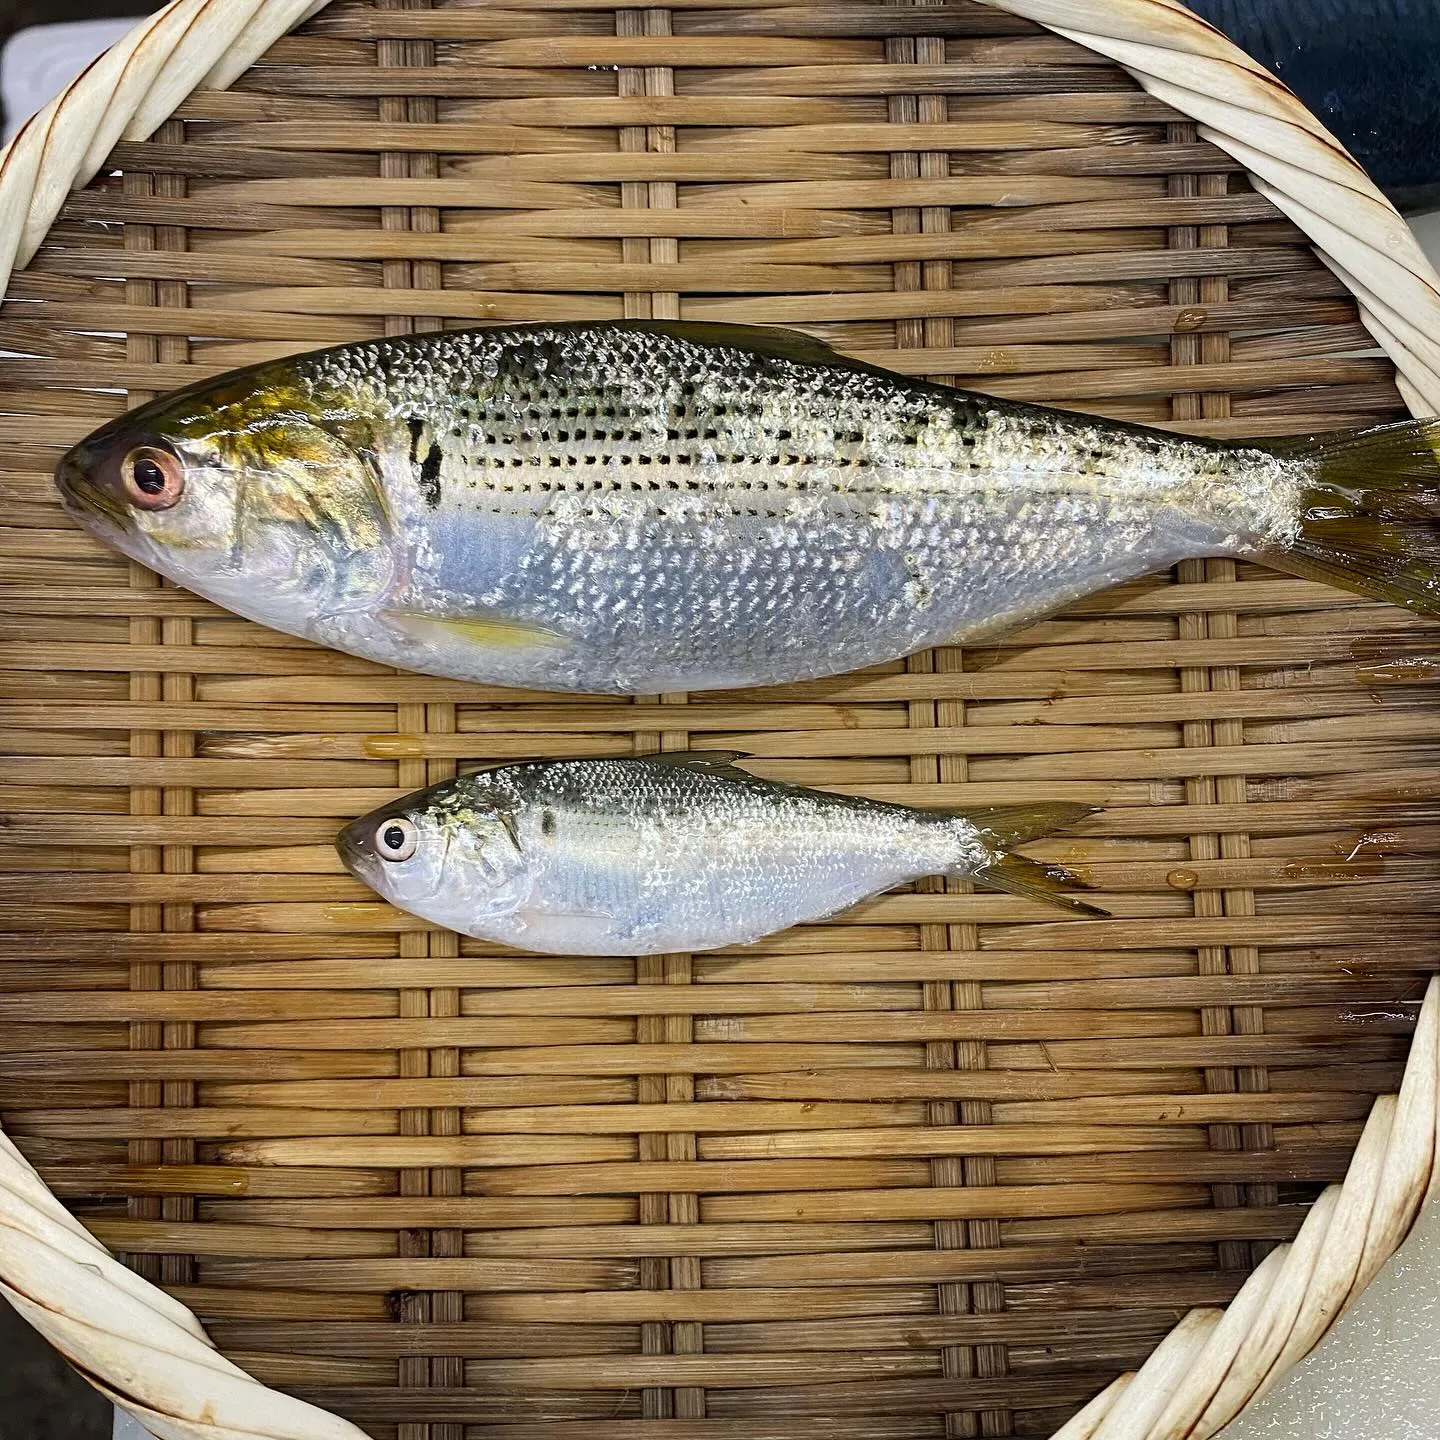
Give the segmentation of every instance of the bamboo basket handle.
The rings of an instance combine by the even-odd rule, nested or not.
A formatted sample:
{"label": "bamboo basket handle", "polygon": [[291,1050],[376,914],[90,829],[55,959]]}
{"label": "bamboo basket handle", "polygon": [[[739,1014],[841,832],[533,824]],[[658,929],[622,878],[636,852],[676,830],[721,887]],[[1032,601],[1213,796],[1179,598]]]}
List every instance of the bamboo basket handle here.
{"label": "bamboo basket handle", "polygon": [[[1035,21],[1123,65],[1147,91],[1200,122],[1200,135],[1245,165],[1258,189],[1309,236],[1319,256],[1357,294],[1363,322],[1397,368],[1402,395],[1415,415],[1440,414],[1440,410],[1440,279],[1402,218],[1346,150],[1278,79],[1176,0],[983,0],[994,8]],[[14,270],[31,260],[71,191],[84,186],[97,173],[116,141],[146,139],[196,88],[226,88],[289,29],[326,7],[327,0],[174,0],[95,62],[23,127],[0,157],[0,295]]]}
{"label": "bamboo basket handle", "polygon": [[[1364,324],[1397,368],[1402,395],[1415,415],[1440,414],[1440,279],[1396,210],[1343,147],[1280,81],[1176,0],[983,0],[994,8],[1035,21],[1123,65],[1147,91],[1200,122],[1200,135],[1246,166],[1257,188],[1309,236],[1317,253],[1358,298]],[[1306,1354],[1399,1246],[1425,1199],[1440,1190],[1436,1135],[1440,1120],[1440,982],[1430,982],[1399,1096],[1378,1099],[1344,1182],[1324,1192],[1291,1245],[1280,1247],[1251,1275],[1227,1311],[1192,1310],[1138,1371],[1123,1376],[1062,1427],[1052,1440],[1207,1440]],[[115,1261],[64,1209],[9,1140],[0,1134],[0,1292],[98,1388],[139,1418],[159,1440],[366,1440],[351,1423],[264,1386],[219,1354],[189,1310]],[[325,7],[327,0],[174,0],[98,59],[20,130],[0,156],[0,292],[37,251],[69,195],[93,179],[118,141],[149,138],[194,89],[228,87],[288,31]]]}
{"label": "bamboo basket handle", "polygon": [[71,1217],[12,1143],[0,1136],[0,1293],[92,1383],[142,1420],[160,1440],[365,1440],[364,1433],[348,1422],[261,1384],[219,1353],[189,1310],[118,1262]]}

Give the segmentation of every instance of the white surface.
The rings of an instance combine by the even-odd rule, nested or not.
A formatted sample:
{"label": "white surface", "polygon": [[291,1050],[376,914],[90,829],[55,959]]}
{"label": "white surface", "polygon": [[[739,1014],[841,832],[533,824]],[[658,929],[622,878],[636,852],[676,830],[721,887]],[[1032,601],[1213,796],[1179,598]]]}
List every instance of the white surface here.
{"label": "white surface", "polygon": [[1440,269],[1440,210],[1426,214],[1409,217],[1411,226],[1431,261]]}
{"label": "white surface", "polygon": [[1440,1434],[1440,1208],[1432,1202],[1399,1252],[1310,1356],[1269,1394],[1223,1432],[1223,1440],[1435,1440]]}
{"label": "white surface", "polygon": [[135,26],[136,18],[38,26],[17,32],[6,45],[0,60],[0,96],[3,100],[6,121],[4,138],[8,140],[21,123],[55,97],[87,64]]}
{"label": "white surface", "polygon": [[150,1432],[144,1428],[132,1417],[118,1409],[115,1413],[113,1435],[112,1440],[154,1440]]}

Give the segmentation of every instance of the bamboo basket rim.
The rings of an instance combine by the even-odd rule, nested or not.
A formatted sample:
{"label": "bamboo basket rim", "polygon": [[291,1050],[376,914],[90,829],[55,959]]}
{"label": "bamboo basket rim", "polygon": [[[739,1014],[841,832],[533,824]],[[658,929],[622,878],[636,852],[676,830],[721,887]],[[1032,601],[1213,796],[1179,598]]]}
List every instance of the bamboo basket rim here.
{"label": "bamboo basket rim", "polygon": [[[1325,1190],[1292,1245],[1282,1245],[1251,1275],[1228,1310],[1196,1309],[1186,1316],[1137,1372],[1123,1376],[1058,1431],[1053,1440],[1194,1440],[1212,1434],[1270,1388],[1307,1353],[1402,1243],[1423,1203],[1440,1191],[1440,980],[1431,980],[1399,1093],[1376,1101],[1343,1184]],[[1150,94],[1200,122],[1200,135],[1244,165],[1258,190],[1307,234],[1320,258],[1358,299],[1363,323],[1396,366],[1402,395],[1414,415],[1440,413],[1440,280],[1403,220],[1350,156],[1284,85],[1176,0],[981,0],[992,7],[1040,24],[1123,65]],[[98,1388],[167,1440],[364,1440],[355,1425],[262,1384],[218,1353],[189,1309],[117,1262],[53,1195],[9,1139],[0,1134],[0,1292]],[[284,34],[326,7],[328,0],[175,0],[110,49],[21,130],[0,157],[0,292],[34,255],[70,193],[94,178],[116,141],[147,139],[195,89],[227,89]]]}

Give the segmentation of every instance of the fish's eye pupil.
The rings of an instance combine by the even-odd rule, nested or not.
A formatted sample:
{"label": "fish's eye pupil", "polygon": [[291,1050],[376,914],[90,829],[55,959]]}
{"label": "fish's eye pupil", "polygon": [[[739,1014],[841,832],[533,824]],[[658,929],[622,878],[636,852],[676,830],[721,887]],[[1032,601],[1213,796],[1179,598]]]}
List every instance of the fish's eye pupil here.
{"label": "fish's eye pupil", "polygon": [[400,850],[404,845],[407,837],[403,828],[397,824],[393,824],[384,831],[384,840],[387,847],[393,850]]}
{"label": "fish's eye pupil", "polygon": [[145,494],[156,495],[164,491],[167,483],[165,474],[155,460],[148,457],[141,457],[134,462],[134,478],[136,486]]}

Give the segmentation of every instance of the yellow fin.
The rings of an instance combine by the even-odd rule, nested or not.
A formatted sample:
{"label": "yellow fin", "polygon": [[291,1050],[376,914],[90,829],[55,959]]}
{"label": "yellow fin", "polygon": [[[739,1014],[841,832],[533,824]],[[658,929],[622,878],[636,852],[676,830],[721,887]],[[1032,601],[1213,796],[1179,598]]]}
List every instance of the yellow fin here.
{"label": "yellow fin", "polygon": [[1098,812],[1101,807],[1087,803],[1041,802],[1031,804],[956,811],[1002,847],[1006,849],[1069,827]]}
{"label": "yellow fin", "polygon": [[1425,419],[1272,444],[1268,447],[1285,457],[1308,461],[1313,472],[1300,501],[1299,534],[1293,541],[1261,552],[1261,558],[1279,568],[1406,608],[1426,616],[1440,616],[1440,419]]}
{"label": "yellow fin", "polygon": [[492,614],[444,615],[391,609],[382,612],[386,620],[418,639],[460,641],[487,648],[519,649],[532,647],[561,648],[572,643],[568,637],[533,623]]}
{"label": "yellow fin", "polygon": [[1021,897],[1050,903],[1077,913],[1093,917],[1109,918],[1110,912],[1076,897],[1074,890],[1090,888],[1082,878],[1062,866],[1041,863],[1020,855],[1007,852],[988,865],[973,872],[972,877],[979,884]]}

